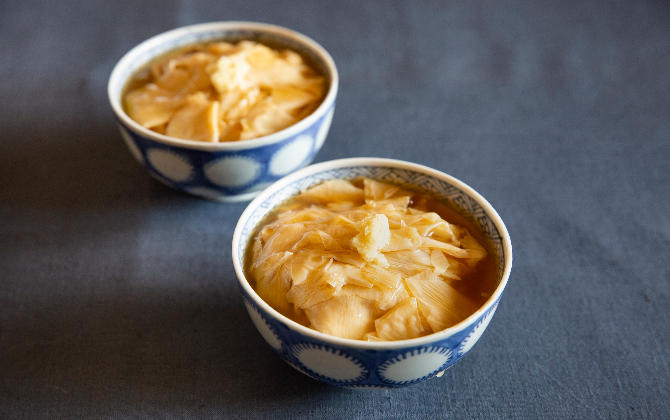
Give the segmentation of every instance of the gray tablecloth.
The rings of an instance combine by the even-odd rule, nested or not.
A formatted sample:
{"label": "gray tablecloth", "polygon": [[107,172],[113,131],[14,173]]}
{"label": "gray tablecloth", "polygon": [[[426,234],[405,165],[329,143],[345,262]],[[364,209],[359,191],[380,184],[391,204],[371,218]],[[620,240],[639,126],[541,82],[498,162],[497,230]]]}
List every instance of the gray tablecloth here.
{"label": "gray tablecloth", "polygon": [[[175,1],[3,2],[0,13],[0,392],[0,417],[228,417],[401,418],[424,417],[670,417],[669,363],[670,303],[670,3],[662,1],[606,2],[452,2]],[[216,204],[177,193],[151,179],[125,149],[109,109],[105,87],[111,68],[124,52],[147,37],[181,25],[214,20],[257,20],[288,26],[315,38],[333,54],[342,79],[333,126],[317,161],[354,156],[392,157],[428,165],[456,176],[479,190],[498,210],[510,230],[516,257],[511,279],[493,322],[473,351],[443,377],[403,389],[362,392],[335,389],[307,378],[281,362],[255,331],[239,299],[230,253],[232,230],[246,204]]]}

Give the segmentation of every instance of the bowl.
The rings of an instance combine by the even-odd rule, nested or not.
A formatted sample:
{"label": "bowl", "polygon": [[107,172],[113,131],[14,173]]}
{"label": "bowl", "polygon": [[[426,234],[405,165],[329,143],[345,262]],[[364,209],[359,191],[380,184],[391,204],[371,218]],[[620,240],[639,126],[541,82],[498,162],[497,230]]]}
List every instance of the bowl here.
{"label": "bowl", "polygon": [[[240,201],[249,200],[274,181],[310,163],[325,141],[333,115],[338,85],[338,74],[332,58],[324,48],[310,38],[289,29],[269,24],[249,22],[215,22],[182,27],[155,36],[139,44],[122,57],[112,71],[108,85],[108,96],[124,141],[133,156],[154,178],[175,189],[207,199],[219,201]],[[134,74],[155,58],[167,52],[188,44],[220,40],[234,40],[248,39],[278,47],[291,49],[301,54],[326,77],[328,85],[325,98],[314,112],[288,128],[263,137],[235,142],[209,143],[181,139],[160,134],[143,127],[128,116],[121,105],[125,85]]]}
{"label": "bowl", "polygon": [[[397,160],[373,158],[350,158],[316,164],[298,171],[274,183],[250,203],[239,219],[232,241],[232,258],[242,297],[251,320],[265,341],[290,365],[306,375],[332,385],[359,388],[375,387],[394,388],[416,383],[437,376],[460,359],[474,346],[492,319],[508,280],[512,264],[512,248],[509,235],[503,222],[492,206],[476,191],[464,183],[442,172],[420,165]],[[282,315],[261,299],[248,282],[243,269],[245,251],[259,224],[271,210],[292,196],[322,181],[333,179],[353,179],[366,177],[399,185],[405,188],[428,193],[437,199],[448,204],[477,226],[491,245],[497,269],[498,284],[489,299],[465,320],[445,330],[418,338],[398,341],[372,342],[340,338],[322,333],[302,325]]]}

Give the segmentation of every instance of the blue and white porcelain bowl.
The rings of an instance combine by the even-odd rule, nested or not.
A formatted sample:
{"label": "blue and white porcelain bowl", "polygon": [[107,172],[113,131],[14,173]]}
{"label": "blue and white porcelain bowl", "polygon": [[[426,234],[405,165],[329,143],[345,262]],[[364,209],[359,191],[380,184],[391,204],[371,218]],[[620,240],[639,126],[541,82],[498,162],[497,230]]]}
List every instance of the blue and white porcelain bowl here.
{"label": "blue and white porcelain bowl", "polygon": [[[112,71],[108,85],[108,96],[123,138],[132,155],[155,178],[173,188],[201,197],[218,201],[240,201],[249,200],[274,181],[310,163],[325,141],[332,119],[338,87],[338,74],[333,60],[326,50],[313,40],[292,30],[269,24],[246,22],[215,22],[182,27],[155,36],[143,42],[124,55]],[[140,69],[155,58],[167,52],[189,44],[219,40],[235,40],[249,39],[280,47],[290,48],[308,58],[326,78],[329,86],[324,100],[312,114],[288,128],[267,136],[236,142],[208,143],[186,140],[163,135],[142,127],[126,114],[122,106],[122,96],[126,83]]]}
{"label": "blue and white porcelain bowl", "polygon": [[[394,388],[416,383],[437,376],[456,362],[473,347],[491,321],[509,277],[512,264],[512,249],[509,235],[503,222],[492,206],[472,188],[447,174],[424,166],[397,160],[370,158],[352,158],[326,162],[310,166],[285,177],[268,188],[250,203],[240,218],[235,230],[232,243],[232,258],[244,303],[253,323],[267,343],[290,365],[304,374],[332,385],[359,388],[379,387]],[[497,264],[498,284],[493,294],[475,313],[453,327],[424,337],[399,341],[371,342],[339,338],[316,331],[295,322],[276,311],[258,296],[247,280],[243,269],[245,250],[259,224],[276,206],[312,185],[331,179],[353,179],[365,177],[388,182],[421,192],[425,192],[449,204],[477,225],[491,243]]]}

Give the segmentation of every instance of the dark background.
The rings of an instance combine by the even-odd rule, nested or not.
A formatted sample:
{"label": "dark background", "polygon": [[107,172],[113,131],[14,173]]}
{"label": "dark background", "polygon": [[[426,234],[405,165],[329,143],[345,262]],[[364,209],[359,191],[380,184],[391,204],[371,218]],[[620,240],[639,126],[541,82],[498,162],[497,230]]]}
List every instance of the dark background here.
{"label": "dark background", "polygon": [[[327,417],[334,418],[489,417],[670,417],[669,362],[670,306],[670,4],[666,1],[444,2],[168,1],[33,2],[3,1],[0,14],[0,398],[0,417]],[[219,20],[258,20],[287,26],[311,36],[332,53],[342,81],[332,128],[317,161],[356,156],[391,157],[424,164],[456,176],[480,191],[497,209],[510,230],[515,256],[511,279],[493,322],[473,351],[443,377],[404,389],[361,392],[335,389],[301,375],[278,359],[255,331],[238,296],[230,255],[231,232],[246,204],[215,204],[173,192],[150,178],[125,149],[107,101],[106,83],[114,63],[131,47],[154,34],[186,24]]]}

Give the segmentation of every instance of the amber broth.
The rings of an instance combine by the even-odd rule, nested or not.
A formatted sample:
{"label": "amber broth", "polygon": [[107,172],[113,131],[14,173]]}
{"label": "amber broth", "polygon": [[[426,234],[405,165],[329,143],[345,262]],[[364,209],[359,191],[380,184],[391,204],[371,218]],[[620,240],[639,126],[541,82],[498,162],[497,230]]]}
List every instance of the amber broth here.
{"label": "amber broth", "polygon": [[452,286],[471,299],[478,307],[482,306],[493,293],[497,287],[499,282],[496,261],[496,256],[493,251],[493,247],[490,241],[472,221],[450,206],[432,196],[425,194],[415,194],[412,198],[410,206],[419,210],[435,212],[449,223],[465,227],[473,236],[487,251],[487,255],[481,260],[477,264],[472,272],[461,280],[450,282]]}
{"label": "amber broth", "polygon": [[[493,247],[490,241],[473,222],[458,211],[442,201],[428,194],[411,191],[416,193],[411,197],[410,207],[423,211],[434,212],[450,223],[465,227],[486,250],[487,254],[476,266],[470,274],[459,281],[453,281],[449,284],[472,300],[478,308],[484,304],[497,288],[499,281],[497,273],[496,255],[493,251]],[[288,207],[298,209],[310,206],[312,202],[304,201],[296,196],[289,199],[276,207],[259,223],[250,239],[246,249],[243,264],[247,278],[255,289],[254,279],[249,273],[252,260],[253,240],[263,227],[276,219],[278,214]],[[350,181],[356,186],[362,188],[363,184],[362,178]],[[396,185],[406,190],[408,186]]]}

